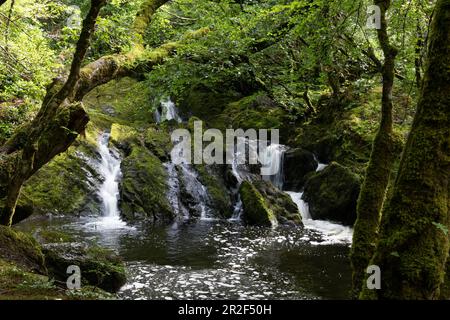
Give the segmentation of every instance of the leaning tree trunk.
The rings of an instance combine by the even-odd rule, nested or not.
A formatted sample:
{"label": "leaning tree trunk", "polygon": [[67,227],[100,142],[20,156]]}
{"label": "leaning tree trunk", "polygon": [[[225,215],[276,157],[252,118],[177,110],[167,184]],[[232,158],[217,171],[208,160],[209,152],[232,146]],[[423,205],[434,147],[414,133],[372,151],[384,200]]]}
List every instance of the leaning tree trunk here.
{"label": "leaning tree trunk", "polygon": [[450,185],[450,36],[450,0],[437,0],[431,29],[426,71],[423,79],[418,107],[410,134],[402,158],[392,197],[384,208],[379,242],[371,264],[377,265],[381,268],[382,280],[381,290],[370,291],[365,287],[363,291],[362,298],[397,299],[438,299],[440,288],[444,280],[446,262],[449,253]]}
{"label": "leaning tree trunk", "polygon": [[11,226],[21,188],[24,182],[28,179],[40,168],[58,154],[66,150],[84,129],[89,119],[81,104],[71,102],[68,98],[73,94],[83,59],[89,46],[91,37],[99,11],[105,4],[107,0],[92,0],[89,12],[83,23],[82,29],[76,49],[68,78],[59,90],[55,91],[50,90],[42,106],[35,119],[30,123],[18,129],[16,133],[0,150],[0,224]]}
{"label": "leaning tree trunk", "polygon": [[[83,132],[89,120],[81,102],[85,94],[97,86],[104,84],[117,77],[126,75],[140,68],[150,68],[162,62],[164,58],[175,50],[177,43],[165,44],[149,53],[144,48],[142,36],[153,15],[159,7],[170,0],[148,0],[144,1],[134,23],[132,32],[136,35],[133,49],[129,53],[103,57],[81,68],[82,61],[89,46],[90,40],[100,8],[105,4],[107,0],[91,0],[91,8],[84,21],[69,75],[67,79],[56,79],[48,89],[41,108],[33,121],[21,127],[0,149],[0,224],[11,225],[22,185],[38,170],[58,154],[65,151],[75,140],[79,133]],[[208,30],[204,29],[189,35],[190,37],[204,34]]]}
{"label": "leaning tree trunk", "polygon": [[371,155],[364,182],[359,197],[357,207],[357,219],[355,223],[351,255],[351,259],[353,271],[352,288],[352,297],[357,299],[366,276],[366,269],[374,251],[379,227],[380,214],[384,201],[393,165],[400,151],[399,143],[393,132],[392,95],[395,73],[395,59],[398,51],[390,44],[387,28],[386,13],[390,6],[390,0],[375,0],[375,4],[381,8],[381,28],[377,30],[379,42],[384,54],[384,62],[382,66],[382,73],[383,81],[381,119],[380,126],[373,143]]}

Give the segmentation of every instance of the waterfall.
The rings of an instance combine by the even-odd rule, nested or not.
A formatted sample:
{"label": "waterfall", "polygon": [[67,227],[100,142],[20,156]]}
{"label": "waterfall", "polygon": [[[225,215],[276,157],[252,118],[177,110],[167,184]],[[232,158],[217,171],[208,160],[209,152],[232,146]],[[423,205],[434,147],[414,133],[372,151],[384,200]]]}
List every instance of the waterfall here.
{"label": "waterfall", "polygon": [[271,144],[261,151],[261,163],[266,169],[270,168],[270,172],[275,173],[271,175],[262,175],[262,178],[266,181],[271,181],[278,189],[282,190],[283,186],[283,167],[284,155],[286,151],[287,147],[283,145],[277,144]]}
{"label": "waterfall", "polygon": [[[171,152],[171,161],[164,164],[168,173],[168,183],[169,187],[168,198],[170,204],[177,216],[188,219],[192,213],[198,216],[203,220],[209,220],[213,219],[212,214],[213,211],[210,206],[210,198],[207,189],[200,180],[197,172],[193,166],[189,164],[183,163],[182,155],[175,152]],[[179,142],[181,141],[174,141],[174,149]],[[187,196],[182,197],[181,191],[184,191]]]}
{"label": "waterfall", "polygon": [[343,244],[347,244],[352,242],[353,231],[352,228],[328,221],[320,220],[313,220],[311,217],[308,204],[302,199],[303,192],[285,192],[290,195],[294,203],[297,205],[300,212],[305,229],[311,230],[319,233],[322,240],[321,242],[314,241],[309,242],[314,245]]}
{"label": "waterfall", "polygon": [[98,172],[102,178],[103,181],[98,190],[98,195],[102,201],[103,209],[103,217],[99,224],[105,227],[111,227],[116,228],[125,226],[125,222],[122,221],[120,217],[120,213],[118,205],[119,189],[119,180],[121,176],[121,169],[120,171],[121,160],[119,154],[114,149],[110,149],[108,145],[110,136],[110,133],[104,133],[100,135],[98,142],[98,151],[101,157],[101,160],[98,166]]}
{"label": "waterfall", "polygon": [[160,105],[157,109],[154,114],[155,120],[156,123],[160,123],[166,121],[174,120],[179,123],[183,122],[182,121],[181,117],[179,115],[178,110],[174,102],[169,98],[160,101]]}
{"label": "waterfall", "polygon": [[316,172],[318,172],[324,170],[328,165],[329,164],[320,163],[320,162],[317,156],[314,153],[314,159],[318,164],[318,168],[317,166]]}

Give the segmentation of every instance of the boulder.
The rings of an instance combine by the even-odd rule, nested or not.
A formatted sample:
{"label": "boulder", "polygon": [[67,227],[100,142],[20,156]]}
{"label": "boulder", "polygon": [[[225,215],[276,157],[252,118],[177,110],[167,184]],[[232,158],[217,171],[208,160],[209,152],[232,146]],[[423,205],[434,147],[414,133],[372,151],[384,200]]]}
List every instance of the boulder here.
{"label": "boulder", "polygon": [[291,197],[287,193],[283,192],[278,189],[271,183],[267,181],[257,180],[252,182],[256,188],[265,200],[266,204],[274,213],[279,223],[282,224],[303,225],[302,224],[301,216],[298,210],[298,206],[293,202]]}
{"label": "boulder", "polygon": [[241,185],[239,191],[243,205],[244,213],[244,220],[250,225],[273,226],[280,224],[302,225],[301,217],[297,207],[288,194],[281,191],[276,188],[269,182],[261,180],[257,180],[253,181],[244,181]]}
{"label": "boulder", "polygon": [[117,292],[126,282],[125,268],[121,258],[111,251],[97,247],[90,247],[81,243],[55,243],[43,245],[43,251],[49,275],[60,281],[65,283],[69,275],[66,273],[69,266],[74,265],[79,267],[81,272],[81,280],[82,286],[91,285],[102,289],[109,292]]}
{"label": "boulder", "polygon": [[277,219],[273,211],[267,206],[265,201],[263,197],[259,191],[255,187],[252,183],[248,181],[244,181],[241,185],[239,190],[241,197],[243,205],[244,215],[244,219],[248,224],[252,225],[269,226],[275,226],[278,224]]}
{"label": "boulder", "polygon": [[170,221],[175,217],[166,195],[168,191],[167,180],[167,173],[161,161],[147,149],[138,145],[133,145],[131,154],[122,161],[121,168],[123,177],[120,183],[120,194],[119,203],[122,217],[129,221],[146,219],[145,220],[164,222]]}
{"label": "boulder", "polygon": [[198,174],[198,179],[206,188],[211,201],[210,200],[210,205],[221,217],[226,218],[230,218],[233,212],[232,207],[232,193],[227,189],[226,185],[227,166],[218,164],[219,165],[196,165],[195,168]]}
{"label": "boulder", "polygon": [[335,162],[333,162],[323,170],[314,174],[306,181],[303,198],[309,205],[310,214],[313,219],[328,220],[338,222],[347,225],[353,225],[356,219],[356,206],[361,184],[360,178],[349,169]]}
{"label": "boulder", "polygon": [[0,225],[0,259],[9,262],[11,262],[25,270],[45,275],[47,272],[44,261],[44,256],[41,250],[41,247],[37,241],[30,235],[14,230],[11,228]]}
{"label": "boulder", "polygon": [[313,172],[317,169],[318,165],[317,161],[312,153],[303,149],[297,148],[289,150],[284,154],[283,169],[284,176],[283,189],[298,192],[302,190],[305,182],[309,173]]}

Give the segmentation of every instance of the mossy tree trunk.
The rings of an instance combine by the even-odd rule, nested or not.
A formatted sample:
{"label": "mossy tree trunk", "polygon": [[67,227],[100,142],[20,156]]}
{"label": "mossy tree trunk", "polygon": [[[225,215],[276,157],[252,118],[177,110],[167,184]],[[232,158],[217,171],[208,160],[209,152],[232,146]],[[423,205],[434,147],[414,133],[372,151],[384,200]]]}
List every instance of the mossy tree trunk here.
{"label": "mossy tree trunk", "polygon": [[0,224],[11,226],[18,198],[23,183],[45,164],[58,154],[66,150],[76,138],[84,129],[89,119],[80,103],[73,102],[70,98],[73,94],[83,59],[90,44],[90,39],[93,32],[96,20],[100,10],[107,0],[92,0],[89,12],[83,23],[82,31],[79,38],[68,78],[58,90],[49,90],[41,108],[34,120],[18,129],[16,133],[5,145],[0,148]]}
{"label": "mossy tree trunk", "polygon": [[371,263],[380,267],[382,276],[381,290],[369,290],[365,288],[362,293],[362,298],[397,299],[438,299],[444,278],[449,250],[449,240],[448,236],[450,200],[450,51],[450,0],[437,0],[429,40],[429,46],[426,71],[421,85],[421,94],[412,128],[405,147],[392,195],[383,212],[379,243]]}
{"label": "mossy tree trunk", "polygon": [[142,38],[143,34],[153,15],[159,7],[170,0],[148,0],[144,2],[134,21],[133,30],[136,36],[133,48],[129,53],[103,57],[81,68],[82,62],[90,43],[91,36],[94,31],[95,22],[101,8],[107,0],[92,0],[90,10],[83,22],[83,27],[77,45],[69,76],[65,79],[57,78],[48,89],[41,108],[33,121],[21,127],[0,149],[0,224],[11,225],[22,185],[38,170],[58,154],[65,151],[85,129],[89,119],[82,105],[81,101],[86,94],[97,86],[104,84],[117,77],[126,75],[141,67],[150,68],[162,62],[176,47],[177,43],[170,43],[150,52],[145,51]]}
{"label": "mossy tree trunk", "polygon": [[381,122],[373,143],[371,155],[364,182],[360,192],[357,207],[357,219],[355,223],[351,257],[353,271],[352,288],[352,297],[357,299],[366,276],[366,269],[375,249],[381,212],[393,165],[400,151],[399,143],[393,132],[392,95],[395,73],[395,59],[398,51],[390,44],[386,15],[391,3],[389,0],[375,0],[374,4],[381,8],[381,26],[377,31],[378,39],[384,54],[384,62],[382,66],[383,87],[382,94]]}

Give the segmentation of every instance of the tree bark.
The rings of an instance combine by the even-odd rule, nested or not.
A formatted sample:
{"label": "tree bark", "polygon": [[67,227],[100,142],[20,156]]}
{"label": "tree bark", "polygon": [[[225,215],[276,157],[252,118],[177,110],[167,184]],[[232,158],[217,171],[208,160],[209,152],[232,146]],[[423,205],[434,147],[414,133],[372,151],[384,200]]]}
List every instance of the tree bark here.
{"label": "tree bark", "polygon": [[378,235],[380,216],[394,163],[400,151],[399,143],[393,132],[392,95],[395,73],[395,59],[398,51],[390,43],[387,27],[386,14],[390,6],[390,0],[375,0],[374,3],[381,8],[381,28],[377,30],[378,39],[384,54],[384,61],[382,67],[383,86],[382,95],[381,122],[373,143],[371,155],[364,182],[360,192],[357,207],[357,219],[354,226],[353,242],[351,252],[351,259],[353,271],[352,286],[352,297],[357,299],[366,278],[366,269],[373,254]]}
{"label": "tree bark", "polygon": [[89,12],[83,22],[83,26],[73,59],[70,73],[67,80],[61,88],[44,101],[43,105],[33,121],[19,129],[15,135],[0,150],[0,199],[1,205],[0,224],[11,226],[18,198],[23,183],[45,164],[58,154],[66,150],[76,138],[84,129],[89,119],[80,103],[71,103],[68,98],[74,91],[74,86],[77,81],[82,62],[90,43],[90,39],[93,32],[96,20],[100,10],[107,0],[92,0]]}
{"label": "tree bark", "polygon": [[379,243],[371,263],[380,266],[382,274],[382,290],[373,290],[363,289],[363,298],[396,299],[437,299],[444,279],[446,262],[449,252],[449,242],[448,233],[450,214],[450,67],[450,0],[437,0],[431,30],[426,70],[421,87],[421,94],[412,128],[403,154],[392,197],[383,212]]}

